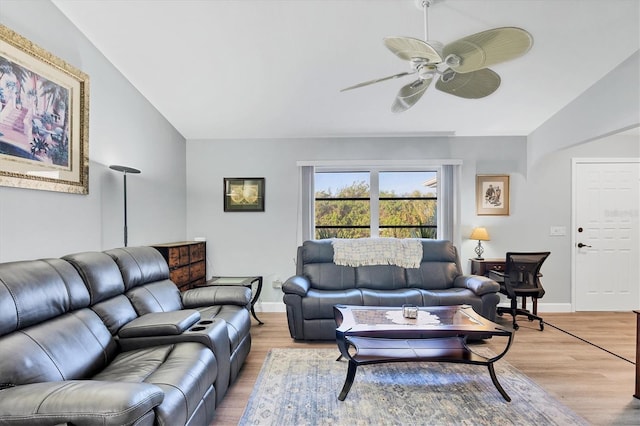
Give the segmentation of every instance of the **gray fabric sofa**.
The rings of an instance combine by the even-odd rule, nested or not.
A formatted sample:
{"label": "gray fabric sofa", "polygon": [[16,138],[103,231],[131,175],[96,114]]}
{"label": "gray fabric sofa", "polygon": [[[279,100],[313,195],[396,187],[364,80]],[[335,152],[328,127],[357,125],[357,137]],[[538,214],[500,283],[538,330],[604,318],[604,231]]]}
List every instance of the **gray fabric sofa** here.
{"label": "gray fabric sofa", "polygon": [[443,240],[420,239],[423,254],[419,268],[404,268],[394,265],[344,266],[335,264],[332,240],[318,240],[306,241],[297,250],[296,275],[289,278],[282,286],[283,298],[286,308],[288,324],[291,337],[297,340],[335,340],[335,324],[333,306],[339,304],[374,306],[401,306],[406,303],[421,306],[469,304],[476,312],[494,321],[499,300],[499,284],[485,276],[463,275],[457,251],[451,242]]}
{"label": "gray fabric sofa", "polygon": [[168,277],[168,267],[161,255],[151,247],[137,247],[98,252],[78,253],[61,258],[0,263],[0,424],[35,425],[71,424],[80,425],[198,425],[209,424],[214,417],[216,408],[236,376],[250,349],[249,289],[208,287],[180,293]]}

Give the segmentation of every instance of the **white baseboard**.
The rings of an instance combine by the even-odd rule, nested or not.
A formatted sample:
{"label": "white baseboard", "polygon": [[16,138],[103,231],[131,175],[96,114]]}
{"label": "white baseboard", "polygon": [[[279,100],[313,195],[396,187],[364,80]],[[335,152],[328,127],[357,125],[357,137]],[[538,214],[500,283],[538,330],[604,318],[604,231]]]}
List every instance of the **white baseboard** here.
{"label": "white baseboard", "polygon": [[[569,303],[542,303],[538,302],[538,312],[540,313],[544,312],[557,313],[573,312],[572,305]],[[254,307],[256,312],[286,312],[286,308],[283,302],[265,302],[259,301]],[[501,303],[497,306],[505,307],[509,307],[509,303]],[[532,306],[529,303],[528,306]]]}
{"label": "white baseboard", "polygon": [[255,312],[286,312],[286,305],[282,302],[264,302],[260,301],[254,306]]}

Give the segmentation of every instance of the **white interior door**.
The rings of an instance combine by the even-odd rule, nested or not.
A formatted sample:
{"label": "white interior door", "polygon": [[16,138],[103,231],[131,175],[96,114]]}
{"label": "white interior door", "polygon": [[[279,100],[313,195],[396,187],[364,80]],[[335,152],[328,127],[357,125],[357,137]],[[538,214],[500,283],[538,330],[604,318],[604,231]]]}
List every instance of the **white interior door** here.
{"label": "white interior door", "polygon": [[639,211],[640,199],[640,160],[574,160],[573,167],[574,190],[573,201],[573,272],[575,311],[614,311],[638,309],[640,305],[640,243]]}

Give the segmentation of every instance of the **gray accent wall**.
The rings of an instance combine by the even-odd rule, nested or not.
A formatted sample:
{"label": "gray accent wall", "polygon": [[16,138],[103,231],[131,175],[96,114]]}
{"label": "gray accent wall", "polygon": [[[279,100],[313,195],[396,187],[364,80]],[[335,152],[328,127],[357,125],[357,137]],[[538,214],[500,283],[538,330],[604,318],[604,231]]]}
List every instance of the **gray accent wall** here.
{"label": "gray accent wall", "polygon": [[0,7],[0,22],[90,76],[89,173],[89,195],[80,195],[0,186],[0,262],[47,257],[57,257],[74,252],[106,249],[123,246],[123,175],[108,168],[113,163],[141,169],[141,175],[128,175],[128,238],[130,246],[183,240],[186,232],[186,207],[185,140],[157,111],[68,20],[51,2],[38,0],[2,0]]}
{"label": "gray accent wall", "polygon": [[[477,242],[466,239],[474,226],[486,226],[492,239],[484,244],[486,257],[503,257],[507,250],[548,250],[553,253],[544,265],[545,304],[553,309],[568,310],[571,299],[570,283],[571,237],[571,159],[575,157],[640,157],[640,142],[637,136],[612,136],[605,139],[575,146],[548,154],[527,170],[527,142],[525,137],[371,138],[286,139],[187,141],[187,235],[205,237],[208,242],[208,275],[264,275],[265,281],[261,298],[264,310],[277,310],[282,298],[281,291],[272,287],[273,280],[284,280],[295,273],[296,249],[301,237],[298,226],[298,174],[296,162],[307,160],[424,160],[449,158],[462,160],[461,195],[461,234],[463,238],[459,248],[463,268],[469,270],[469,258],[476,256],[473,250]],[[224,213],[223,208],[223,177],[266,177],[266,199],[265,212]],[[475,174],[510,174],[511,200],[509,216],[476,216],[475,211]],[[550,226],[566,226],[567,236],[549,236]]]}

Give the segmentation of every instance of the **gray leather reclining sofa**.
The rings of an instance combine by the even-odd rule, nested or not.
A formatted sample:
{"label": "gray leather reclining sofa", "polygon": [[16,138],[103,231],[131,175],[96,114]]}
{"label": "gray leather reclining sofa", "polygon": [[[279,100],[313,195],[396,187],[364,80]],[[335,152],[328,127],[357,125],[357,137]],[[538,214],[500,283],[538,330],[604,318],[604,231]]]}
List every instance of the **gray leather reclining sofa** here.
{"label": "gray leather reclining sofa", "polygon": [[249,307],[251,292],[245,287],[210,287],[194,289],[181,293],[169,277],[169,270],[163,257],[152,247],[132,247],[99,252],[77,253],[63,258],[0,263],[0,424],[33,425],[73,424],[78,425],[207,425],[214,419],[215,409],[236,377],[251,347]]}
{"label": "gray leather reclining sofa", "polygon": [[451,242],[443,240],[421,239],[423,256],[419,268],[405,268],[394,265],[374,265],[353,267],[334,264],[334,252],[331,240],[313,240],[304,242],[297,252],[296,275],[288,279],[282,286],[283,298],[286,308],[288,324],[291,337],[297,340],[335,340],[335,325],[333,306],[339,304],[374,306],[400,306],[407,304],[423,306],[469,304],[476,312],[494,321],[499,300],[499,284],[485,276],[463,275],[457,251]]}

